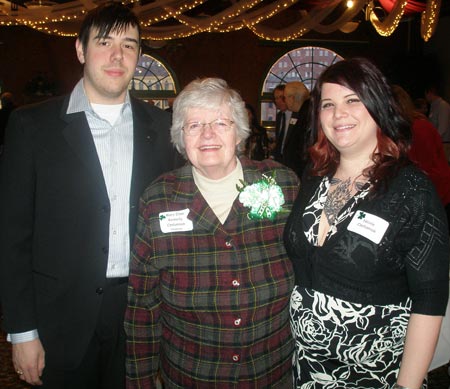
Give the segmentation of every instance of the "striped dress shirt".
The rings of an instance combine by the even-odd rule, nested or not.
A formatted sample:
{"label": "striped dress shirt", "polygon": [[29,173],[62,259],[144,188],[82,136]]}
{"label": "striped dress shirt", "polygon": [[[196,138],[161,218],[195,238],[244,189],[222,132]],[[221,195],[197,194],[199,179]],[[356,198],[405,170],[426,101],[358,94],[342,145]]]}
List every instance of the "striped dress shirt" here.
{"label": "striped dress shirt", "polygon": [[104,118],[94,111],[85,94],[83,86],[83,79],[81,79],[73,90],[68,108],[68,113],[85,112],[93,138],[101,167],[111,207],[107,274],[107,278],[124,277],[128,276],[130,255],[129,220],[129,203],[132,171],[133,151],[133,119],[129,94],[127,93],[125,101],[121,108],[120,113],[113,124],[109,123],[106,116]]}

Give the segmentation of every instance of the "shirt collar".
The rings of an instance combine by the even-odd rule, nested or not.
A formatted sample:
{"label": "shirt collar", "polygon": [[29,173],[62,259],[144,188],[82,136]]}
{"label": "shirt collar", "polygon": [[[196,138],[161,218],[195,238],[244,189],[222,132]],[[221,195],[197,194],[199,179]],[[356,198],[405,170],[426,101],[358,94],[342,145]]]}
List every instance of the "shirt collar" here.
{"label": "shirt collar", "polygon": [[[85,91],[83,82],[84,78],[81,78],[78,82],[71,93],[69,102],[67,110],[67,114],[70,114],[82,112],[88,112],[95,113],[92,109],[91,105]],[[123,109],[130,104],[130,100],[129,91],[127,90],[124,104],[122,109]]]}

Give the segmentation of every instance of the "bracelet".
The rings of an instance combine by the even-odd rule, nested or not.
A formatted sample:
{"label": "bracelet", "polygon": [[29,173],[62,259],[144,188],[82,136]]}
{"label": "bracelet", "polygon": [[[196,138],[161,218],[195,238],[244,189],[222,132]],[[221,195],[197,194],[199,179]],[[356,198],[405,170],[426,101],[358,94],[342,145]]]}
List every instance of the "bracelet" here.
{"label": "bracelet", "polygon": [[402,386],[396,383],[393,388],[394,389],[409,389],[408,387]]}

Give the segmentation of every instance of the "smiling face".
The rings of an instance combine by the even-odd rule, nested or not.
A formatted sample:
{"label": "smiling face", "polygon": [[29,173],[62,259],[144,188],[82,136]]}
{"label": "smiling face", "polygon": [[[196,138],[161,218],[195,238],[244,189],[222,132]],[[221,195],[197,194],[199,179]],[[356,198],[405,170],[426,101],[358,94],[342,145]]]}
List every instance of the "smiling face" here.
{"label": "smiling face", "polygon": [[322,129],[327,138],[343,156],[360,155],[372,155],[377,146],[377,125],[360,99],[353,91],[341,85],[332,83],[324,83],[322,87],[320,109],[319,116]]}
{"label": "smiling face", "polygon": [[[203,126],[203,131],[196,135],[189,135],[183,130],[183,137],[187,156],[192,165],[204,176],[211,179],[220,179],[231,173],[236,166],[236,147],[241,140],[237,138],[235,126],[233,123],[230,128],[223,132],[219,132],[215,131],[208,125]],[[185,123],[195,122],[210,123],[218,119],[225,119],[232,120],[231,111],[226,105],[222,105],[219,109],[215,110],[198,108],[192,108],[187,111]]]}
{"label": "smiling face", "polygon": [[128,85],[134,73],[140,53],[139,44],[139,37],[137,27],[129,26],[120,31],[114,30],[109,33],[107,37],[99,37],[96,29],[91,30],[88,42],[87,47],[83,47],[79,40],[76,41],[76,48],[78,59],[84,66],[84,87],[87,95],[91,103],[108,104],[119,104],[124,102]]}

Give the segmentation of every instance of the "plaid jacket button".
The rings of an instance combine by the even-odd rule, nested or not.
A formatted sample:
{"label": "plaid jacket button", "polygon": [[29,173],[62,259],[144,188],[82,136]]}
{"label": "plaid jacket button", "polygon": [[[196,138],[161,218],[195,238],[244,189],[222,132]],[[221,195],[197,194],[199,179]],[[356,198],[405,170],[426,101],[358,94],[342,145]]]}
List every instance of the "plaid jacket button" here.
{"label": "plaid jacket button", "polygon": [[240,326],[242,321],[242,320],[243,319],[239,318],[234,320],[234,325],[236,326]]}
{"label": "plaid jacket button", "polygon": [[225,245],[226,245],[227,248],[231,248],[232,246],[232,245],[231,241],[226,241]]}
{"label": "plaid jacket button", "polygon": [[240,355],[236,354],[235,353],[232,357],[232,360],[235,362],[239,362],[240,360]]}
{"label": "plaid jacket button", "polygon": [[232,286],[236,287],[240,286],[240,282],[237,280],[233,280],[232,282]]}

